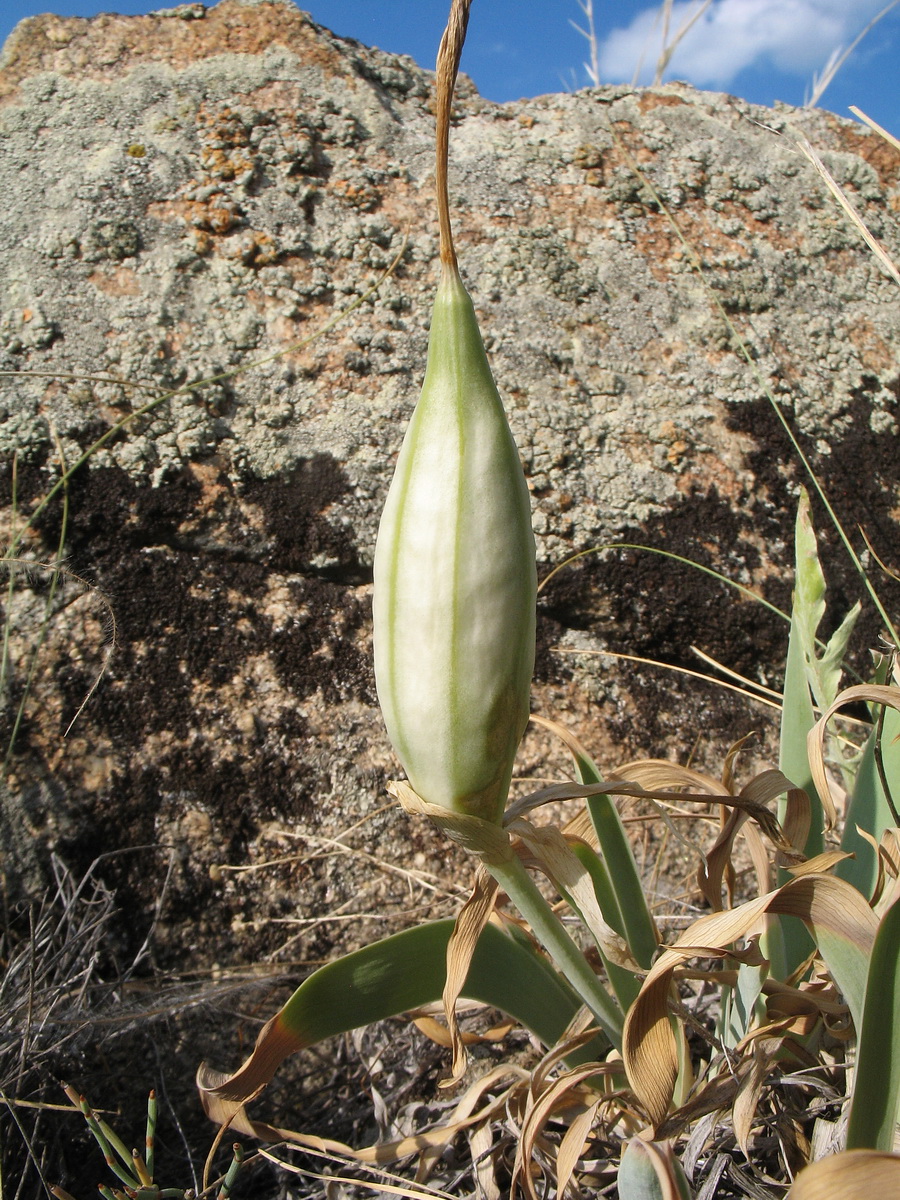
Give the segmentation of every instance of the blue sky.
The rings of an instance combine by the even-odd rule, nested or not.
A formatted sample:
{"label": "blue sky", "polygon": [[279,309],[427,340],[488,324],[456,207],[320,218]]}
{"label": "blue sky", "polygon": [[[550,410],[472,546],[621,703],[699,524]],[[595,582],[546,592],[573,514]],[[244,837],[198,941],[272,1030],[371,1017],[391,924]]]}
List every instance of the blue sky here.
{"label": "blue sky", "polygon": [[[684,78],[698,86],[727,91],[763,105],[778,100],[802,105],[815,72],[821,72],[832,51],[847,46],[889,0],[712,0],[675,51],[666,78]],[[486,98],[501,101],[587,85],[583,64],[589,48],[569,22],[586,23],[578,0],[475,0],[463,66]],[[423,66],[433,66],[436,47],[446,16],[449,0],[301,0],[314,19],[335,32],[393,52],[409,54]],[[845,116],[849,105],[854,103],[892,131],[900,134],[900,90],[896,83],[900,46],[900,4],[867,35],[825,93],[821,105]],[[659,0],[593,0],[599,44],[601,82],[630,81],[641,59],[650,71],[657,58],[660,33]],[[49,9],[64,15],[85,16],[112,8],[125,13],[147,12],[160,7],[160,0],[111,0],[106,4],[85,0],[1,0],[0,39],[4,39],[18,19]],[[704,0],[675,0],[671,28],[676,29]]]}

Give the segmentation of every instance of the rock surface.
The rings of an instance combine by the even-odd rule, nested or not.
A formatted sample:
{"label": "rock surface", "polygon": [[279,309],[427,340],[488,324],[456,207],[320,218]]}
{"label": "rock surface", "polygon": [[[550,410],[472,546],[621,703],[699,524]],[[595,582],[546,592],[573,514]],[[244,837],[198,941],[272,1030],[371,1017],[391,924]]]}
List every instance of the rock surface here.
{"label": "rock surface", "polygon": [[[18,557],[45,564],[62,548],[69,577],[54,594],[45,568],[18,574],[8,596],[7,734],[21,702],[23,715],[6,769],[2,813],[6,894],[14,899],[40,888],[51,848],[77,872],[105,854],[99,869],[129,914],[122,940],[142,940],[160,904],[154,953],[167,967],[317,958],[443,907],[466,886],[467,872],[430,833],[387,806],[384,785],[396,769],[377,714],[370,661],[370,568],[378,514],[423,369],[437,245],[432,205],[433,76],[409,61],[335,37],[288,3],[223,1],[140,17],[36,18],[19,25],[0,58],[0,260],[0,440],[5,530],[23,532]],[[728,314],[851,528],[858,520],[887,562],[897,563],[897,436],[900,300],[795,144],[807,136],[891,252],[900,252],[900,158],[869,131],[820,111],[762,108],[684,87],[603,88],[495,106],[462,81],[450,155],[458,246],[533,494],[542,575],[572,554],[614,539],[693,556],[782,605],[788,604],[797,460],[721,312]],[[721,745],[768,720],[760,709],[706,686],[594,656],[607,648],[698,667],[692,643],[763,682],[776,683],[787,638],[778,620],[704,577],[637,551],[592,557],[555,577],[543,596],[535,710],[571,723],[607,767],[640,752],[715,763]],[[534,733],[523,748],[521,775],[559,778],[566,759]],[[61,493],[25,529],[24,520],[61,474],[101,437],[107,439]],[[369,288],[399,254],[398,269],[336,328],[304,342]],[[837,558],[831,571],[838,608],[859,590]],[[703,262],[707,289],[661,203]],[[65,735],[104,663],[105,676]]]}

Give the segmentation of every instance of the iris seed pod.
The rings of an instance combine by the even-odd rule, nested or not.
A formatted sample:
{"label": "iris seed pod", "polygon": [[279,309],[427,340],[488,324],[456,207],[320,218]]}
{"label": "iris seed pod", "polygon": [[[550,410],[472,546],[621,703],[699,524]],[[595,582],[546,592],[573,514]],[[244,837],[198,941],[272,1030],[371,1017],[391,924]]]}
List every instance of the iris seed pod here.
{"label": "iris seed pod", "polygon": [[518,453],[488,364],[472,303],[453,263],[445,262],[434,308],[424,384],[402,446],[380,525],[374,559],[374,644],[377,691],[390,739],[415,791],[427,802],[494,822],[500,821],[507,796],[516,750],[527,723],[535,641],[536,569],[529,497]]}

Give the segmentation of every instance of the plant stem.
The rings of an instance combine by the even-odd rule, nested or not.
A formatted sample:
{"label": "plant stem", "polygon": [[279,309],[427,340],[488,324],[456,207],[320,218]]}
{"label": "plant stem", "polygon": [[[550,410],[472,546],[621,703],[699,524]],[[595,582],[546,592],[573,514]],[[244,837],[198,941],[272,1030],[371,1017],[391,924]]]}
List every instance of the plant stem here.
{"label": "plant stem", "polygon": [[536,938],[550,955],[557,967],[595,1017],[603,1030],[617,1049],[621,1049],[624,1019],[622,1012],[589,965],[584,955],[566,931],[518,857],[514,856],[503,861],[488,863],[488,868],[530,926]]}

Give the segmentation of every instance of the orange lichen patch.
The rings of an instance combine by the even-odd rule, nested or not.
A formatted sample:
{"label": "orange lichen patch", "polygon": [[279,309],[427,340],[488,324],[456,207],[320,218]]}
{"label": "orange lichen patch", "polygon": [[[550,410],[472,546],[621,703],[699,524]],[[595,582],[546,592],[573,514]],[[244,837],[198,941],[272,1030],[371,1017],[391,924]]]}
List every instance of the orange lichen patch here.
{"label": "orange lichen patch", "polygon": [[[639,164],[654,162],[657,154],[645,145],[643,132],[636,129],[629,120],[622,118],[614,118],[611,123],[616,135],[628,152]],[[620,148],[614,143],[609,152],[612,159],[617,160],[624,165],[629,165],[627,157],[623,155]]]}
{"label": "orange lichen patch", "polygon": [[345,202],[353,207],[365,212],[371,212],[379,207],[381,199],[380,191],[372,185],[366,182],[354,181],[343,179],[336,179],[330,184],[332,192]]}
{"label": "orange lichen patch", "polygon": [[659,426],[655,438],[667,447],[666,457],[671,465],[679,465],[691,447],[690,434],[671,420],[666,420]]}
{"label": "orange lichen patch", "polygon": [[223,479],[220,464],[204,462],[190,462],[187,469],[200,485],[200,493],[196,510],[200,513],[212,511],[220,499],[229,494],[229,489]]}
{"label": "orange lichen patch", "polygon": [[279,259],[279,250],[274,238],[264,231],[249,230],[240,238],[236,256],[246,264],[258,268],[272,264]]}
{"label": "orange lichen patch", "polygon": [[555,227],[566,234],[574,244],[586,244],[591,240],[593,223],[601,224],[606,220],[619,219],[618,205],[610,200],[606,192],[602,190],[585,178],[584,183],[574,184],[558,183],[552,188],[540,193],[547,201],[547,207],[541,211],[553,219]]}
{"label": "orange lichen patch", "polygon": [[876,334],[871,321],[866,318],[860,318],[849,326],[848,332],[850,339],[859,352],[862,366],[876,375],[889,370],[895,365],[895,359],[889,347],[880,336]]}
{"label": "orange lichen patch", "polygon": [[254,9],[252,21],[248,20],[246,7],[234,0],[223,0],[213,8],[205,9],[200,5],[186,5],[177,16],[125,16],[105,14],[89,19],[42,15],[21,23],[6,42],[7,64],[0,76],[0,104],[14,100],[23,79],[44,71],[90,79],[120,77],[135,66],[158,60],[178,70],[200,60],[227,53],[261,55],[277,44],[297,52],[305,62],[321,69],[326,76],[350,76],[345,57],[316,31],[304,12],[279,3],[262,3]]}
{"label": "orange lichen patch", "polygon": [[895,148],[873,131],[848,127],[846,123],[837,124],[837,118],[832,114],[827,114],[831,128],[840,138],[841,149],[846,152],[857,154],[876,170],[882,182],[888,185],[896,185],[900,179],[900,159]]}
{"label": "orange lichen patch", "polygon": [[698,452],[685,441],[679,441],[671,446],[666,458],[674,465],[680,465],[682,459],[687,459],[684,470],[678,475],[675,486],[684,496],[690,496],[698,492],[707,493],[714,488],[720,497],[737,504],[746,493],[747,476],[738,473],[714,453],[709,451]]}
{"label": "orange lichen patch", "polygon": [[641,93],[638,98],[638,109],[643,114],[660,107],[669,107],[682,106],[686,103],[683,98],[670,94],[657,92],[648,90]]}
{"label": "orange lichen patch", "polygon": [[255,164],[253,159],[244,155],[234,153],[220,147],[213,147],[201,149],[201,163],[207,174],[213,178],[224,180],[231,180],[239,177],[247,172],[252,172]]}
{"label": "orange lichen patch", "polygon": [[101,291],[112,296],[135,296],[140,294],[140,285],[133,269],[125,267],[120,267],[114,270],[96,270],[88,277],[90,282]]}
{"label": "orange lichen patch", "polygon": [[202,229],[205,225],[211,232],[221,235],[229,233],[240,220],[242,215],[237,206],[224,203],[211,203],[203,214],[198,213],[198,219],[191,221]]}

